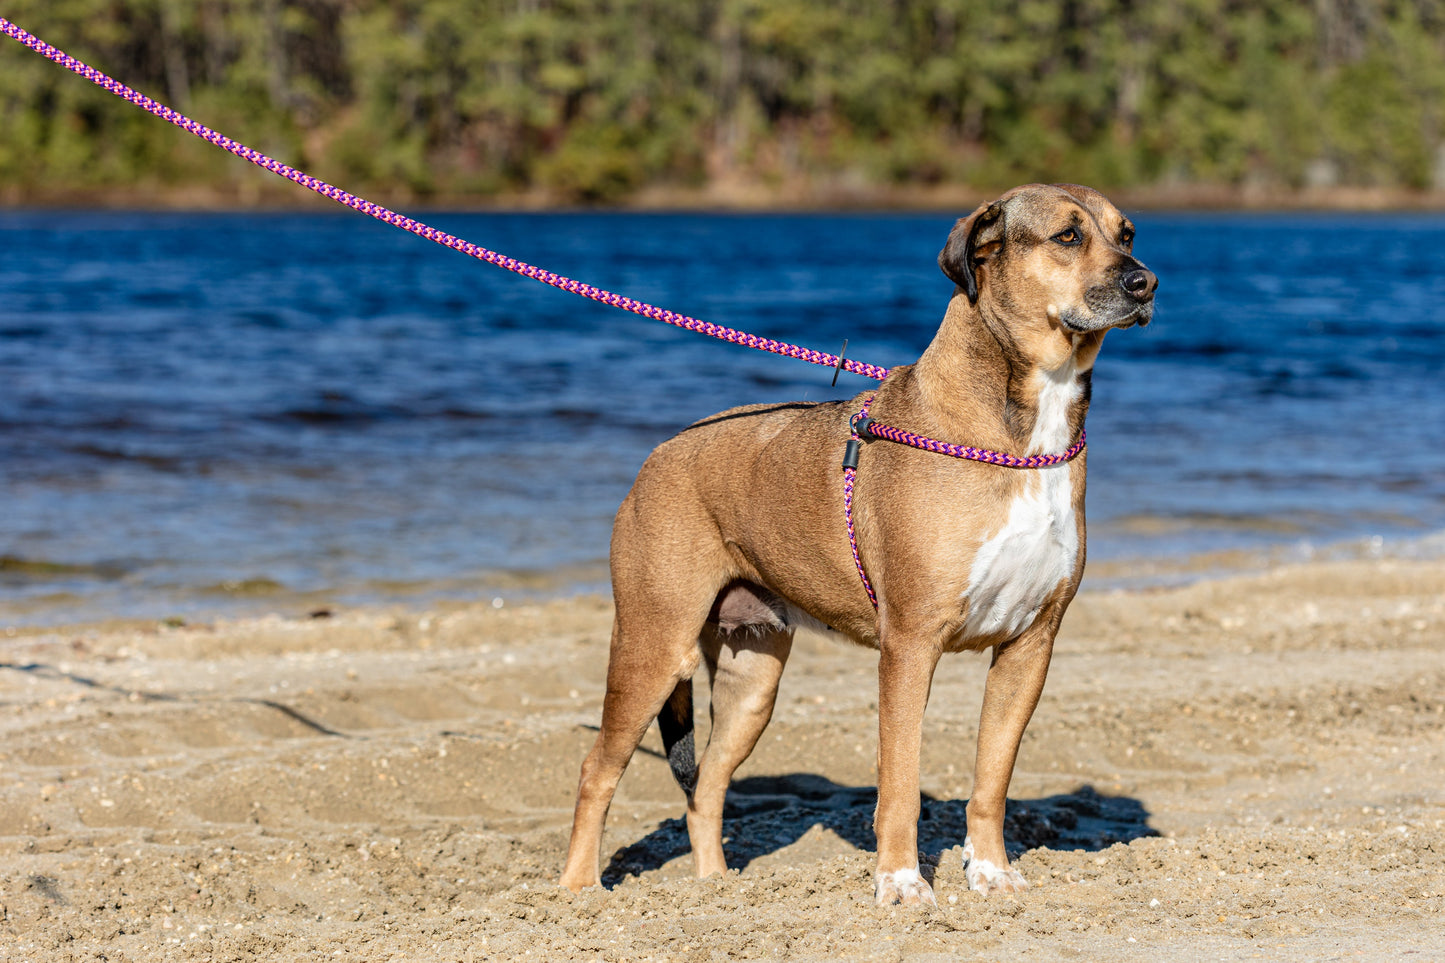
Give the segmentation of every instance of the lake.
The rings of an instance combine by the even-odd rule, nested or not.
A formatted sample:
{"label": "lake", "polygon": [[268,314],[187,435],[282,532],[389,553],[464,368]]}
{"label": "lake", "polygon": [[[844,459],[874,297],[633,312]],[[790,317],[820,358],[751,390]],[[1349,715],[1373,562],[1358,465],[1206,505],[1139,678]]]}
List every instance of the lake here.
{"label": "lake", "polygon": [[[10,625],[116,616],[189,617],[316,605],[545,594],[603,588],[611,517],[648,450],[693,420],[739,403],[849,397],[873,382],[794,361],[728,345],[544,287],[354,214],[215,214],[9,211],[0,218],[0,620]],[[1154,325],[1109,335],[1096,370],[1089,428],[1090,583],[1182,577],[1257,560],[1361,553],[1437,554],[1445,549],[1445,258],[1445,219],[1439,216],[1139,214],[1136,254],[1162,278]],[[914,360],[932,337],[953,288],[934,263],[954,217],[942,214],[435,214],[427,223],[537,265],[703,319],[799,344],[887,366]]]}

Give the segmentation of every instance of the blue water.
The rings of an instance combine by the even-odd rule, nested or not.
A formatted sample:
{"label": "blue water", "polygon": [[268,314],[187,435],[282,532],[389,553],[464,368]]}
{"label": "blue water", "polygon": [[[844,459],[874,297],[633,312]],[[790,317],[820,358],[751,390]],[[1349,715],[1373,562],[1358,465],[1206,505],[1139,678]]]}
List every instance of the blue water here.
{"label": "blue water", "polygon": [[[364,601],[603,585],[610,518],[648,450],[690,421],[737,403],[851,396],[872,382],[784,359],[730,346],[546,288],[353,214],[177,214],[0,212],[0,620],[15,622],[220,611],[287,598]],[[1139,215],[1136,252],[1162,278],[1155,325],[1109,335],[1096,371],[1090,424],[1090,558],[1106,560],[1385,538],[1393,545],[1445,530],[1445,256],[1442,217]],[[849,356],[885,365],[912,361],[929,341],[952,289],[934,263],[953,218],[943,215],[434,215],[428,222],[530,262],[711,321],[833,352],[848,337]]]}

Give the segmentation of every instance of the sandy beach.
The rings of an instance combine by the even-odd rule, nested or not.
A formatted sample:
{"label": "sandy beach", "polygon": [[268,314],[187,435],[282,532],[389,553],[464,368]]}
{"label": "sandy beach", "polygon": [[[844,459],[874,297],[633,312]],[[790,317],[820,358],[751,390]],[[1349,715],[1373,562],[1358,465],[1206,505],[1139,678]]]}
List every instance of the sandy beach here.
{"label": "sandy beach", "polygon": [[960,854],[985,660],[954,655],[941,664],[925,726],[921,850],[940,902],[936,911],[872,906],[875,654],[800,636],[771,726],[730,793],[727,877],[695,881],[681,820],[683,803],[651,732],[626,775],[607,828],[605,888],[574,896],[557,887],[578,766],[598,722],[611,607],[603,597],[446,607],[427,612],[365,609],[187,625],[144,623],[3,631],[0,651],[0,960],[543,960],[1440,959],[1445,940],[1445,562],[1366,560],[1289,567],[1167,590],[1082,593],[1065,622],[1045,696],[1026,737],[1010,794],[1009,844],[1032,887],[1024,896],[981,898],[965,889]]}

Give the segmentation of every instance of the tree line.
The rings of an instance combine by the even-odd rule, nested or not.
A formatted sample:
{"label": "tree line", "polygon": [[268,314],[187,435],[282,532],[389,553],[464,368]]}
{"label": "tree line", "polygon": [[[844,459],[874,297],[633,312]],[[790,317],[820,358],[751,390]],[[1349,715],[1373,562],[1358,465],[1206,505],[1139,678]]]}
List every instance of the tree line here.
{"label": "tree line", "polygon": [[[1025,180],[1075,180],[1102,186],[1197,186],[1445,188],[1445,0],[761,0],[9,0],[5,16],[60,48],[214,128],[349,189],[410,198],[480,199],[530,193],[562,202],[620,201],[649,186],[701,189],[719,185],[998,186]],[[69,189],[224,187],[255,176],[219,153],[9,42],[0,47],[0,184],[9,200]]]}

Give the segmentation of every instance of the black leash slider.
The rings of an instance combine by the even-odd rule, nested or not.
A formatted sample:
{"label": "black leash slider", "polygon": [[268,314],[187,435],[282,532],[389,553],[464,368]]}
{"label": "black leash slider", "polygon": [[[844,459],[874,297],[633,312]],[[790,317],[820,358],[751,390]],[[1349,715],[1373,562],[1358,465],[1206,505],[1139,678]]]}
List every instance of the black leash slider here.
{"label": "black leash slider", "polygon": [[848,441],[842,465],[846,469],[857,469],[861,442],[869,437],[869,427],[873,420],[866,416],[855,416],[850,422],[850,427],[854,436]]}

